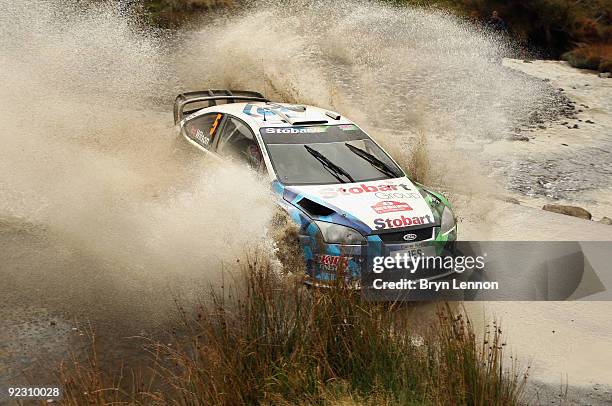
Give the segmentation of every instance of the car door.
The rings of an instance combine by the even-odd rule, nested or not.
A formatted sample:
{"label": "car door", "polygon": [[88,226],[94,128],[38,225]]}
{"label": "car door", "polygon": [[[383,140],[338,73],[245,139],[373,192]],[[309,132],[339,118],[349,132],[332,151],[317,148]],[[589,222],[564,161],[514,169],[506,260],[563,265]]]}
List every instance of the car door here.
{"label": "car door", "polygon": [[249,126],[241,120],[231,115],[226,115],[218,135],[215,140],[213,147],[217,154],[235,160],[247,163],[254,169],[261,171],[265,166],[261,150],[257,142],[255,135]]}
{"label": "car door", "polygon": [[215,140],[220,123],[223,118],[223,114],[219,113],[209,113],[197,117],[185,123],[183,127],[184,135],[199,146],[207,150],[211,150]]}

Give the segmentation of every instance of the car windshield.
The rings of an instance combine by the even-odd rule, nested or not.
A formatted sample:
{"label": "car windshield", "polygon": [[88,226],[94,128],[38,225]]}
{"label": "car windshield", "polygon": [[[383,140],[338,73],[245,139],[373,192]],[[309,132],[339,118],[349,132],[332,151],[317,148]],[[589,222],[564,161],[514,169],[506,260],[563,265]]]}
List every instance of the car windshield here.
{"label": "car windshield", "polygon": [[354,125],[334,125],[332,126],[314,126],[304,127],[262,128],[260,131],[273,166],[280,183],[290,185],[327,184],[371,181],[404,176],[401,170],[361,129]]}

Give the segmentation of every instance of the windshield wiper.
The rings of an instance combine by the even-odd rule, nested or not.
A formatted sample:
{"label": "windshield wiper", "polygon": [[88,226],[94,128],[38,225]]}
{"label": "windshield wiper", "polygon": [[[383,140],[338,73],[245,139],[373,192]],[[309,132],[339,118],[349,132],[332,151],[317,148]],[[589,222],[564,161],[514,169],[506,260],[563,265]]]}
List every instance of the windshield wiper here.
{"label": "windshield wiper", "polygon": [[347,143],[344,144],[354,153],[370,163],[373,166],[381,172],[392,178],[396,178],[400,176],[395,170],[372,154],[362,149]]}
{"label": "windshield wiper", "polygon": [[346,181],[340,177],[340,175],[344,176],[352,183],[356,182],[349,173],[341,167],[336,164],[332,162],[326,157],[318,151],[312,148],[307,145],[304,145],[305,149],[319,161],[335,178],[344,183],[346,183]]}

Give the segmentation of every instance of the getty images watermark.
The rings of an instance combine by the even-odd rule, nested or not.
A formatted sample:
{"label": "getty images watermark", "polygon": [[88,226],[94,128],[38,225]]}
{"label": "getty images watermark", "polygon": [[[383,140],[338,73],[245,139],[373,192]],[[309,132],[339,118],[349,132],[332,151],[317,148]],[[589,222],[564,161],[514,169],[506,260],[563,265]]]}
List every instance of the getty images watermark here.
{"label": "getty images watermark", "polygon": [[363,264],[360,282],[361,291],[366,300],[379,301],[414,301],[447,300],[486,301],[496,300],[511,301],[612,300],[612,272],[609,265],[612,261],[612,241],[457,241],[451,250],[426,245],[390,252],[384,256],[385,246],[378,246]]}
{"label": "getty images watermark", "polygon": [[[447,275],[476,271],[481,272],[485,271],[485,259],[487,254],[471,256],[428,256],[423,253],[416,255],[406,252],[399,252],[389,256],[373,256],[372,272],[381,276],[370,281],[373,289],[392,290],[398,289],[403,290],[429,290],[433,291],[450,290],[482,289],[493,290],[499,289],[499,283],[495,281],[463,281],[455,279],[445,280],[434,280]],[[390,279],[381,274],[386,271],[393,272],[394,276],[400,275],[405,277]]]}

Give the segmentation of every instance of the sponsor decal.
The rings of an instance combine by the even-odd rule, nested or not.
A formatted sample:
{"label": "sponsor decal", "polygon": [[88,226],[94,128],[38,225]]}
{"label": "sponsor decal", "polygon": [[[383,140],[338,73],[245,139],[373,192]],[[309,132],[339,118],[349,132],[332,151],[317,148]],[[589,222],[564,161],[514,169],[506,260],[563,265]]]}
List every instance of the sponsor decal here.
{"label": "sponsor decal", "polygon": [[349,261],[353,258],[346,256],[337,256],[325,254],[314,255],[314,261],[323,269],[327,271],[337,271],[338,269],[343,270],[348,269]]}
{"label": "sponsor decal", "polygon": [[435,223],[434,222],[429,214],[422,216],[407,217],[403,215],[399,218],[392,219],[388,219],[378,218],[374,220],[375,229],[378,230],[407,227],[415,225],[426,225]]}
{"label": "sponsor decal", "polygon": [[411,233],[409,233],[405,235],[404,234],[403,239],[406,241],[412,241],[416,239],[418,237],[417,234]]}
{"label": "sponsor decal", "polygon": [[199,141],[202,145],[207,146],[210,142],[210,138],[206,136],[202,130],[198,129],[195,135],[195,139]]}
{"label": "sponsor decal", "polygon": [[362,194],[373,193],[378,197],[378,193],[385,196],[389,195],[389,192],[394,192],[398,191],[401,192],[399,197],[405,197],[404,195],[416,195],[421,196],[417,193],[406,193],[402,191],[413,191],[407,184],[390,184],[370,185],[362,184],[348,188],[341,187],[337,188],[327,188],[321,189],[322,197],[330,199],[340,196],[346,196]]}
{"label": "sponsor decal", "polygon": [[216,118],[209,132],[210,138],[212,139],[218,126],[220,119],[222,118],[222,114],[217,114]]}
{"label": "sponsor decal", "polygon": [[409,211],[413,208],[408,204],[404,202],[390,201],[382,201],[372,206],[371,206],[374,211],[379,214],[383,214],[392,212]]}
{"label": "sponsor decal", "polygon": [[202,145],[205,146],[209,145],[210,141],[209,137],[205,136],[204,132],[200,129],[196,128],[198,127],[192,126],[189,131],[192,138],[197,141]]}
{"label": "sponsor decal", "polygon": [[397,199],[420,199],[421,195],[416,192],[377,192],[373,195],[377,198],[382,200]]}
{"label": "sponsor decal", "polygon": [[282,128],[265,128],[265,133],[270,134],[294,134],[315,133],[322,133],[326,131],[326,127],[284,127]]}
{"label": "sponsor decal", "polygon": [[[263,117],[263,116],[267,117],[276,115],[273,111],[268,108],[264,107],[257,107],[254,112],[252,108],[256,106],[248,102],[243,109],[243,113],[253,117],[259,116]],[[288,112],[289,110],[283,107],[278,110],[285,112]]]}

